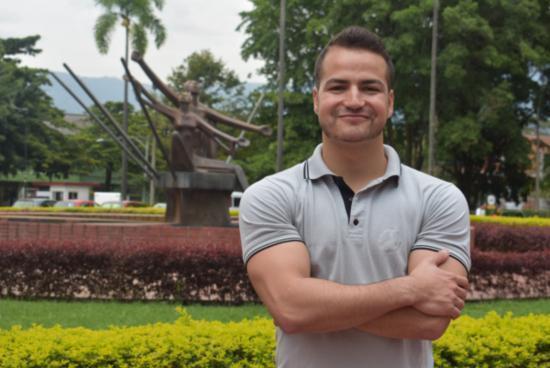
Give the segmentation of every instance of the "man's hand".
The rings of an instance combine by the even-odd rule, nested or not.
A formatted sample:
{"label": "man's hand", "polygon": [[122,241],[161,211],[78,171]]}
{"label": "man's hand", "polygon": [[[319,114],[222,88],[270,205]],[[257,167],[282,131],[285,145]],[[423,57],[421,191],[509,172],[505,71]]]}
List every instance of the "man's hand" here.
{"label": "man's hand", "polygon": [[453,318],[457,318],[464,306],[464,301],[466,297],[468,286],[467,278],[454,272],[450,272],[440,268],[449,258],[449,251],[440,251],[424,257],[414,268],[410,273],[410,277],[414,279],[415,295],[416,300],[412,306],[422,312],[429,315]]}

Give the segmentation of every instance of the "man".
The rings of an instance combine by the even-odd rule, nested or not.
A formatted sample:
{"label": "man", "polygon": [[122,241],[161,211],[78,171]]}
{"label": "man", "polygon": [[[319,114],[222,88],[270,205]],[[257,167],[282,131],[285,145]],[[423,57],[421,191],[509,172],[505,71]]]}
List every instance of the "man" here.
{"label": "man", "polygon": [[394,97],[392,87],[393,65],[379,38],[362,27],[349,27],[334,37],[321,53],[316,63],[313,105],[322,130],[322,142],[304,163],[264,179],[248,188],[242,199],[240,209],[240,227],[244,258],[250,279],[257,293],[272,315],[277,326],[277,367],[390,367],[433,367],[431,341],[442,335],[451,319],[458,317],[464,305],[468,284],[466,277],[470,265],[469,248],[469,211],[464,197],[456,187],[401,164],[395,150],[383,144],[383,127],[393,113]]}

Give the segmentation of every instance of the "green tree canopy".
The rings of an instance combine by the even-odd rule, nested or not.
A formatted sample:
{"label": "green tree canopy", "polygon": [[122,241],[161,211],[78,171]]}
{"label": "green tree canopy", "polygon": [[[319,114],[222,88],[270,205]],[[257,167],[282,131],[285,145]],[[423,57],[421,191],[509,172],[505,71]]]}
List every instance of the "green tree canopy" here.
{"label": "green tree canopy", "polygon": [[23,38],[0,39],[0,171],[4,174],[14,174],[18,171],[31,170],[51,176],[58,175],[67,175],[72,163],[72,157],[76,148],[68,143],[56,128],[65,126],[62,113],[54,107],[51,98],[40,88],[49,83],[46,72],[47,71],[21,66],[18,56],[23,54],[34,55],[41,51],[35,47],[40,36],[31,36]]}
{"label": "green tree canopy", "polygon": [[243,92],[244,86],[235,72],[229,69],[221,59],[215,57],[210,50],[203,50],[193,53],[186,58],[181,65],[174,68],[168,79],[170,84],[179,92],[183,92],[184,88],[184,83],[189,80],[194,80],[200,83],[201,87],[201,94],[200,99],[204,104],[222,109],[226,108],[230,108],[230,105],[239,104],[243,96]]}
{"label": "green tree canopy", "polygon": [[[543,86],[548,80],[550,65],[549,0],[498,1],[494,0],[454,0],[441,2],[439,35],[437,114],[439,123],[437,153],[440,175],[456,183],[465,194],[473,207],[488,192],[504,198],[517,198],[529,185],[525,170],[528,164],[527,156],[529,148],[521,133],[534,111],[536,103],[545,92]],[[405,163],[422,170],[427,149],[430,61],[432,22],[432,1],[392,2],[380,0],[319,0],[305,1],[289,0],[287,4],[287,74],[288,90],[285,103],[285,162],[287,166],[303,160],[320,138],[315,117],[312,112],[310,94],[313,87],[313,67],[317,55],[332,35],[349,25],[361,25],[373,30],[383,38],[396,66],[396,111],[385,132],[386,141],[396,147]],[[253,9],[240,13],[243,21],[240,27],[248,35],[242,47],[243,58],[255,57],[265,61],[262,71],[274,87],[277,76],[278,2],[267,0],[252,0]],[[255,155],[265,157],[265,149]],[[548,109],[543,107],[542,112],[548,115]],[[269,119],[274,116],[261,115]]]}

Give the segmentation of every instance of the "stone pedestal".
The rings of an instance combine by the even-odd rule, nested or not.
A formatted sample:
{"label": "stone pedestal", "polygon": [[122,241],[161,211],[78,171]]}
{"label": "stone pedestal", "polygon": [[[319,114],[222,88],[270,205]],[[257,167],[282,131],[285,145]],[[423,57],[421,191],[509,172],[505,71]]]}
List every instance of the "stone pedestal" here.
{"label": "stone pedestal", "polygon": [[166,222],[177,225],[190,226],[230,226],[230,218],[228,209],[230,205],[230,194],[238,186],[235,174],[221,173],[177,172],[175,181],[170,173],[162,173],[158,183],[158,187],[166,189],[167,197]]}

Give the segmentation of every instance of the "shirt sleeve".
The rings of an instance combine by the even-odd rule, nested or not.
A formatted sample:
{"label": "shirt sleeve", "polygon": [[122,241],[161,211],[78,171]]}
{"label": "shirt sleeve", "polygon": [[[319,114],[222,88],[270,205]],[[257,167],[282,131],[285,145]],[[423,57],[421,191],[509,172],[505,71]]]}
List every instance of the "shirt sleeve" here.
{"label": "shirt sleeve", "polygon": [[271,246],[291,241],[303,241],[292,219],[293,207],[295,203],[293,199],[294,192],[291,187],[269,179],[265,179],[249,187],[244,193],[240,203],[239,214],[239,225],[243,257],[245,264],[257,253]]}
{"label": "shirt sleeve", "polygon": [[421,249],[427,249],[437,251],[445,249],[449,250],[451,256],[460,262],[468,272],[471,268],[470,245],[470,229],[469,210],[467,202],[464,196],[456,186],[449,184],[438,188],[428,196],[426,205],[424,211],[422,225],[412,250]]}

